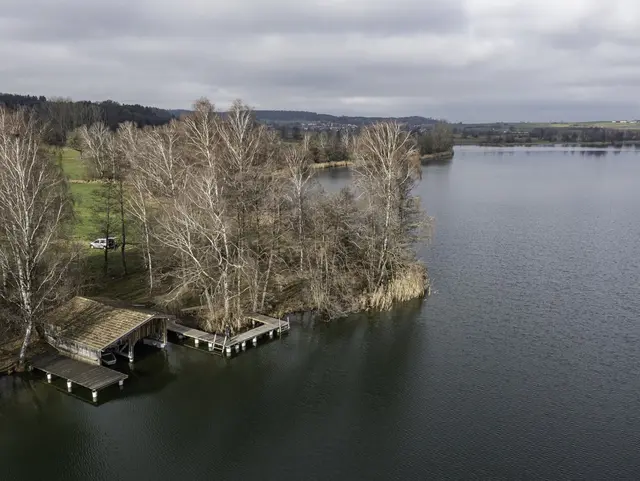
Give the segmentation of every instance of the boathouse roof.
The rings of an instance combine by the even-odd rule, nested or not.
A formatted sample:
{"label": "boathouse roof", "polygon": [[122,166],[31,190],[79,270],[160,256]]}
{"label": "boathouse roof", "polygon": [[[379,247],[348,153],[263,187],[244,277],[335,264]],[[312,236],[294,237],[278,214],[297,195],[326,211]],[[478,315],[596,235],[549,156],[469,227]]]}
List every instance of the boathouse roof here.
{"label": "boathouse roof", "polygon": [[54,310],[47,316],[46,321],[49,332],[59,338],[98,351],[104,350],[154,318],[167,318],[171,316],[143,308],[127,306],[117,301],[101,298],[89,298],[77,296]]}

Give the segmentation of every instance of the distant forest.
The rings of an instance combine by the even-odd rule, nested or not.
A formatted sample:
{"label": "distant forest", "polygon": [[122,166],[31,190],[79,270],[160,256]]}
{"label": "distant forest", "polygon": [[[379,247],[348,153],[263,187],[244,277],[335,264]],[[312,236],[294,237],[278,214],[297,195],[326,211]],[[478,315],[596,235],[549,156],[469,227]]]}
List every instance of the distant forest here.
{"label": "distant forest", "polygon": [[110,100],[100,102],[82,101],[74,101],[62,98],[47,98],[43,96],[37,96],[6,94],[0,93],[0,106],[3,105],[10,109],[15,109],[19,107],[26,107],[35,109],[41,119],[47,121],[50,127],[46,141],[54,145],[63,145],[66,141],[67,133],[83,125],[90,125],[100,121],[106,124],[110,129],[114,130],[121,124],[127,121],[135,122],[139,126],[157,126],[165,124],[176,116],[170,112],[166,110],[138,105],[121,104]]}
{"label": "distant forest", "polygon": [[[51,128],[47,141],[57,146],[66,143],[66,134],[83,125],[90,125],[99,121],[105,123],[110,129],[115,130],[121,124],[128,121],[136,123],[139,127],[163,125],[191,111],[182,109],[169,110],[133,104],[123,104],[110,100],[98,102],[86,101],[76,101],[64,98],[0,93],[0,104],[12,109],[19,107],[34,108],[43,120],[48,121]],[[359,127],[380,121],[393,120],[406,124],[411,128],[434,125],[440,122],[435,119],[416,116],[395,118],[336,116],[304,111],[257,110],[253,112],[258,122],[273,125],[293,125],[307,123],[318,123],[326,125]]]}
{"label": "distant forest", "polygon": [[304,111],[255,110],[256,120],[267,123],[293,123],[300,122],[304,123],[317,122],[330,123],[344,125],[361,126],[383,121],[394,120],[412,127],[426,125],[433,125],[442,122],[436,119],[418,116],[402,117],[374,117],[352,116],[336,116],[328,114],[321,114]]}
{"label": "distant forest", "polygon": [[504,145],[555,144],[573,144],[589,146],[619,146],[631,144],[640,144],[640,128],[634,124],[621,126],[614,124],[607,128],[604,124],[592,125],[587,123],[580,125],[553,126],[555,124],[543,125],[530,124],[498,125],[494,124],[480,125],[462,125],[458,124],[452,128],[455,144],[473,144],[499,146]]}

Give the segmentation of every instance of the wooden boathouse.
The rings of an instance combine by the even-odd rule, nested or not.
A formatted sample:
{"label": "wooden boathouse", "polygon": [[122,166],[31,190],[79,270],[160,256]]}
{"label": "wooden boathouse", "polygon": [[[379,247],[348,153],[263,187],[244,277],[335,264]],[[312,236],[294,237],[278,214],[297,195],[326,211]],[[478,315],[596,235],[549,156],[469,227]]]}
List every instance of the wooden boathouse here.
{"label": "wooden boathouse", "polygon": [[89,298],[77,296],[50,313],[45,320],[45,334],[48,342],[62,353],[71,358],[100,366],[102,353],[112,351],[128,357],[130,362],[134,362],[134,345],[142,339],[148,339],[162,347],[166,344],[167,332],[167,321],[174,316],[136,307],[131,307],[113,300],[100,298]]}

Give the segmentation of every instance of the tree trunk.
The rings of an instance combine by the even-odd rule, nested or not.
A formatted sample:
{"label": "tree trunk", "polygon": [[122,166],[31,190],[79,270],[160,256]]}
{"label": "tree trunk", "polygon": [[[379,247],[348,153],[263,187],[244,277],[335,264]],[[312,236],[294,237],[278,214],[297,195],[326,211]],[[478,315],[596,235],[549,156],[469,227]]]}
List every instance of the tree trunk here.
{"label": "tree trunk", "polygon": [[145,243],[146,255],[147,259],[146,260],[149,278],[149,290],[150,294],[153,290],[154,284],[153,272],[152,267],[152,260],[150,242],[150,238],[149,229],[147,223],[145,223]]}
{"label": "tree trunk", "polygon": [[257,266],[253,277],[252,286],[252,311],[256,313],[258,309],[259,289],[259,281],[260,271],[259,266]]}
{"label": "tree trunk", "polygon": [[[377,287],[380,287],[384,278],[384,274],[389,241],[390,232],[391,213],[392,201],[391,186],[387,185],[387,195],[385,211],[385,215],[383,247],[380,256],[379,264],[378,268],[379,272],[379,276],[378,280]],[[391,181],[389,179],[389,184]]]}
{"label": "tree trunk", "polygon": [[225,325],[230,321],[230,311],[231,307],[230,302],[229,270],[230,258],[230,250],[228,241],[227,236],[226,228],[223,222],[222,228],[222,232],[223,244],[225,255],[223,273],[222,271],[223,287],[224,307]]}
{"label": "tree trunk", "polygon": [[271,237],[269,257],[267,268],[265,276],[261,299],[261,310],[264,310],[265,306],[265,302],[272,270],[273,260],[275,254],[276,244],[278,242],[279,232],[278,226],[282,220],[282,215],[279,202],[276,206],[276,214],[271,233]]}
{"label": "tree trunk", "polygon": [[224,321],[225,325],[228,325],[230,318],[230,307],[229,292],[228,269],[226,265],[222,273],[223,294],[224,310]]}
{"label": "tree trunk", "polygon": [[300,253],[300,271],[304,270],[303,269],[303,256],[304,251],[303,240],[303,204],[302,193],[300,190],[298,193],[298,209],[299,213],[298,226],[298,238]]}
{"label": "tree trunk", "polygon": [[261,310],[264,310],[266,297],[270,278],[272,265],[272,261],[274,256],[273,248],[270,253],[269,258],[267,270],[265,275],[264,286],[262,291],[261,306]]}
{"label": "tree trunk", "polygon": [[108,275],[108,262],[109,244],[108,242],[110,234],[111,210],[111,195],[112,185],[111,181],[108,181],[107,189],[106,204],[105,236],[106,242],[104,250],[104,276],[107,277]]}
{"label": "tree trunk", "polygon": [[27,323],[25,332],[24,336],[19,355],[19,364],[18,364],[21,369],[23,368],[26,360],[26,356],[27,350],[30,340],[33,328],[33,322],[31,318]]}
{"label": "tree trunk", "polygon": [[125,247],[126,249],[126,225],[125,218],[124,195],[124,187],[123,182],[121,179],[119,182],[119,201],[120,205],[121,227],[122,242],[121,247],[121,257],[123,269],[123,272],[125,276],[128,274],[127,269]]}
{"label": "tree trunk", "polygon": [[236,269],[236,316],[240,319],[242,311],[241,306],[241,273],[239,269]]}

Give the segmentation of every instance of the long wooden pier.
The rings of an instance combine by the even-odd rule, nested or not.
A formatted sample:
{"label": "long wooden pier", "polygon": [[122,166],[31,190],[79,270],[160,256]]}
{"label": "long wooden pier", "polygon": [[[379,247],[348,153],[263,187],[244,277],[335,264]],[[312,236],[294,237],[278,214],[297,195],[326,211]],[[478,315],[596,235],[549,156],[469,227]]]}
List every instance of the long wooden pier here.
{"label": "long wooden pier", "polygon": [[35,357],[31,362],[32,368],[42,371],[46,374],[48,383],[51,383],[53,375],[67,380],[67,390],[71,393],[73,383],[91,390],[93,402],[97,402],[98,396],[98,391],[116,384],[123,386],[124,380],[128,378],[127,375],[105,367],[76,360],[59,353],[49,353]]}
{"label": "long wooden pier", "polygon": [[267,336],[272,339],[275,335],[281,335],[290,330],[290,321],[284,320],[274,318],[260,314],[252,314],[246,317],[254,324],[260,324],[249,330],[230,337],[215,333],[214,334],[188,327],[172,320],[167,323],[167,330],[175,333],[180,337],[193,339],[194,347],[199,348],[200,343],[206,344],[209,352],[216,353],[223,355],[231,356],[233,351],[238,352],[246,349],[248,341],[256,347],[259,339]]}

